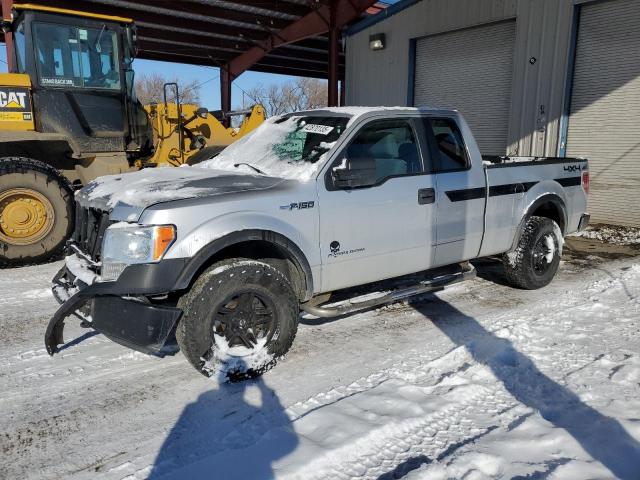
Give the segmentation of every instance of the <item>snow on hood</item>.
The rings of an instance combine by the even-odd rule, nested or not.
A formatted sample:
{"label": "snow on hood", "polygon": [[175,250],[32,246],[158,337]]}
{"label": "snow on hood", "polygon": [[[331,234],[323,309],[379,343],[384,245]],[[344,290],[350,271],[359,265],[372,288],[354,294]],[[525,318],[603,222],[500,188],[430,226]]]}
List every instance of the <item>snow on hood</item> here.
{"label": "snow on hood", "polygon": [[154,169],[145,169],[135,172],[101,177],[91,182],[76,194],[76,199],[82,204],[89,204],[96,208],[110,210],[119,204],[143,208],[162,202],[268,188],[280,183],[282,179],[244,173],[187,167],[176,168],[166,167]]}

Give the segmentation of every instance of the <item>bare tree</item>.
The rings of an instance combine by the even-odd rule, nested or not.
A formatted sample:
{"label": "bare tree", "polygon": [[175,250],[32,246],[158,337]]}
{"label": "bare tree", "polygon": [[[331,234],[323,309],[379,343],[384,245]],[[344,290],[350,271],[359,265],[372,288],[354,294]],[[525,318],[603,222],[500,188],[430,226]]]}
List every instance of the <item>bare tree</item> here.
{"label": "bare tree", "polygon": [[253,88],[247,92],[248,96],[253,100],[263,105],[268,116],[278,115],[294,111],[311,109],[326,106],[327,96],[327,82],[317,79],[300,77],[295,80],[279,84],[272,84],[267,87],[260,85]]}
{"label": "bare tree", "polygon": [[[164,102],[164,84],[174,82],[178,84],[181,103],[186,103],[199,104],[200,98],[199,84],[196,80],[186,83],[180,80],[176,77],[170,78],[165,77],[157,73],[143,74],[137,77],[135,83],[136,94],[141,103],[145,105],[152,103],[160,103]],[[167,90],[167,102],[175,102],[175,91],[172,87]]]}

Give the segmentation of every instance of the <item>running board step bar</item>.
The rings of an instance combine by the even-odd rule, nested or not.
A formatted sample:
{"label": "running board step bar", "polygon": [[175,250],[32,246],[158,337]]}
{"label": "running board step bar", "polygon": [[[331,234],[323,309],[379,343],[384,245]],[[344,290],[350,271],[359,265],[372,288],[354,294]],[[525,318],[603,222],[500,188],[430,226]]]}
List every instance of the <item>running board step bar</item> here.
{"label": "running board step bar", "polygon": [[354,312],[400,301],[415,296],[441,290],[447,286],[474,278],[476,275],[476,270],[471,264],[463,270],[459,272],[440,276],[427,280],[423,281],[416,285],[409,287],[400,289],[372,299],[359,301],[347,301],[346,303],[332,307],[315,306],[309,302],[300,304],[300,308],[304,311],[317,317],[326,318],[340,316]]}

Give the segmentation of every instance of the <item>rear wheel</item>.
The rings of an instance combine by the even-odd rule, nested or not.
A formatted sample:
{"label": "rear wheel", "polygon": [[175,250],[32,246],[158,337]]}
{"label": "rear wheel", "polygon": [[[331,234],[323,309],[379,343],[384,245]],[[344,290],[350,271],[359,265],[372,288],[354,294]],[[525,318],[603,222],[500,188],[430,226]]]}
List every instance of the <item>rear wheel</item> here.
{"label": "rear wheel", "polygon": [[55,169],[39,161],[22,157],[0,158],[0,267],[17,266],[46,261],[59,255],[72,231],[74,218],[73,191],[67,180]]}
{"label": "rear wheel", "polygon": [[548,285],[556,274],[560,262],[563,240],[561,230],[555,221],[542,217],[532,216],[527,220],[522,234],[516,249],[504,255],[503,261],[505,274],[509,283],[516,287],[526,289],[537,289]]}
{"label": "rear wheel", "polygon": [[234,259],[216,264],[201,275],[188,293],[181,298],[178,305],[184,311],[176,332],[178,343],[183,354],[198,371],[207,376],[217,375],[226,380],[237,381],[257,376],[272,368],[280,358],[289,350],[297,331],[299,311],[297,298],[288,280],[280,271],[265,263],[251,260]]}

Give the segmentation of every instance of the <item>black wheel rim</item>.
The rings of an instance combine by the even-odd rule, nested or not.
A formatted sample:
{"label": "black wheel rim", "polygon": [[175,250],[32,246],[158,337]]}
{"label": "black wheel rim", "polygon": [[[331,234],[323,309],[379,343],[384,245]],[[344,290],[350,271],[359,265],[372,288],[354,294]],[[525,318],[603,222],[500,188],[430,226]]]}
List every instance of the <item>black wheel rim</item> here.
{"label": "black wheel rim", "polygon": [[[532,264],[534,272],[539,276],[543,276],[550,270],[555,254],[555,241],[552,235],[542,235],[536,242],[532,251]],[[548,240],[554,243],[554,251],[548,245]],[[550,253],[554,253],[553,254],[549,262],[548,259]]]}
{"label": "black wheel rim", "polygon": [[244,290],[239,292],[235,292],[222,301],[217,309],[213,321],[213,333],[224,338],[230,348],[241,346],[252,350],[265,339],[267,344],[274,335],[276,325],[275,318],[275,306],[269,298],[254,290]]}

